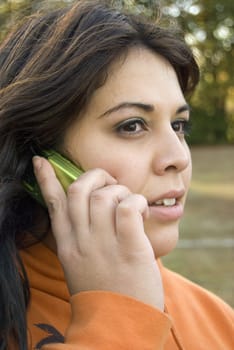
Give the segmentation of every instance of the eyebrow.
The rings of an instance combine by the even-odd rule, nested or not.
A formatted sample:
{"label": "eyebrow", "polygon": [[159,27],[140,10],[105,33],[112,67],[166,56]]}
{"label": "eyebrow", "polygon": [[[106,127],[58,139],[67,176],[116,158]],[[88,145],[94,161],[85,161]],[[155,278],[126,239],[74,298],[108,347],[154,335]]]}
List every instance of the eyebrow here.
{"label": "eyebrow", "polygon": [[190,112],[191,110],[191,106],[190,105],[186,103],[187,104],[185,104],[177,109],[176,114],[178,114],[182,113],[186,111]]}
{"label": "eyebrow", "polygon": [[[135,108],[140,109],[146,112],[151,112],[155,111],[154,105],[150,104],[146,104],[138,102],[123,102],[109,109],[99,116],[99,118],[109,115],[114,112],[118,111],[122,109],[131,108]],[[185,111],[190,111],[191,109],[191,108],[187,103],[177,109],[176,114],[179,114]]]}

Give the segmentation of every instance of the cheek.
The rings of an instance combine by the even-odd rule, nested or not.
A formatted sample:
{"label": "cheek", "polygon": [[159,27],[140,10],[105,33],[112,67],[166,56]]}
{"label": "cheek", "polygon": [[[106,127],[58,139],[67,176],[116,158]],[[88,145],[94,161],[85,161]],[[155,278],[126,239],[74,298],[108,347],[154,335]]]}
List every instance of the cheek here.
{"label": "cheek", "polygon": [[88,162],[89,168],[93,168],[97,167],[105,170],[118,181],[119,184],[123,185],[128,187],[130,191],[136,192],[141,189],[140,180],[143,176],[136,177],[136,174],[139,174],[139,165],[134,163],[131,157],[127,157],[126,151],[124,157],[122,152],[120,156],[117,152],[112,152],[111,156],[98,155],[93,157],[91,156]]}
{"label": "cheek", "polygon": [[140,157],[137,157],[135,160],[132,152],[127,152],[124,146],[124,150],[120,147],[110,144],[99,144],[98,148],[85,144],[80,145],[79,148],[83,152],[78,152],[78,146],[77,149],[76,155],[74,158],[74,152],[72,152],[74,160],[86,171],[95,168],[101,168],[108,172],[112,176],[117,179],[118,183],[126,186],[133,192],[140,192],[142,185],[142,178],[144,182],[145,177],[141,169],[147,168],[141,164]]}

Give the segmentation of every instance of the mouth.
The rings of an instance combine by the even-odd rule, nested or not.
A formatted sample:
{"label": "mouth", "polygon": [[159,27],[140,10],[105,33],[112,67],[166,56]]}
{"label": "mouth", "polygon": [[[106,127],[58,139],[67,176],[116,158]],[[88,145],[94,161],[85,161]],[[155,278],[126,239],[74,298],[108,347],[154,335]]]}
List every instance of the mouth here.
{"label": "mouth", "polygon": [[148,205],[151,206],[159,206],[170,207],[174,206],[179,203],[181,203],[181,201],[185,194],[185,190],[183,189],[179,190],[172,190],[160,195],[153,199],[148,201]]}
{"label": "mouth", "polygon": [[148,203],[150,211],[150,215],[159,221],[161,221],[165,222],[177,220],[181,218],[183,214],[183,206],[182,199],[185,194],[185,190],[180,190],[182,191],[171,191],[162,195],[154,200],[150,200]]}
{"label": "mouth", "polygon": [[158,200],[155,202],[149,203],[149,206],[161,206],[170,207],[174,206],[177,202],[177,199],[175,198],[165,198],[163,199]]}

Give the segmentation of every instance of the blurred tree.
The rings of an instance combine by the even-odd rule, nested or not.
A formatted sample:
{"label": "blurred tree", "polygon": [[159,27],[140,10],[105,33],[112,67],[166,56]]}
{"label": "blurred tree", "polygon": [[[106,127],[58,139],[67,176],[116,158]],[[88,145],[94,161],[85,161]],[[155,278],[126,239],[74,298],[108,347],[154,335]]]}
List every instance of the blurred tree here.
{"label": "blurred tree", "polygon": [[[158,8],[161,7],[162,14],[166,16],[172,21],[177,23],[185,33],[186,41],[191,45],[198,60],[202,71],[202,78],[197,92],[191,102],[193,107],[194,123],[193,131],[190,140],[191,143],[221,143],[225,142],[234,143],[234,63],[233,65],[234,51],[233,47],[234,39],[234,0],[118,0],[110,0],[115,6],[120,7],[124,6],[139,14],[143,13],[150,18],[157,18],[159,13]],[[0,41],[3,39],[9,29],[18,19],[35,11],[41,7],[48,9],[63,6],[78,0],[0,0]]]}
{"label": "blurred tree", "polygon": [[234,4],[233,0],[179,0],[175,1],[166,1],[168,5],[164,7],[164,12],[179,19],[179,23],[186,34],[186,40],[192,46],[200,64],[202,72],[202,79],[198,91],[193,100],[194,116],[194,130],[191,138],[191,142],[196,143],[202,143],[205,137],[207,143],[220,143],[227,142],[234,143],[234,106],[233,102],[234,76],[234,66],[233,64],[234,52],[233,46],[234,42]]}

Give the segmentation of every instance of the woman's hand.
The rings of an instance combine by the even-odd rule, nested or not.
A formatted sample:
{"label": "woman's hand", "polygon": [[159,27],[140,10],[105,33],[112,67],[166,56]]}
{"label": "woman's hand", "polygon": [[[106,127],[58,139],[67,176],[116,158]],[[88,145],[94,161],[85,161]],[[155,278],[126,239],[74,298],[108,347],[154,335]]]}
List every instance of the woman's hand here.
{"label": "woman's hand", "polygon": [[146,199],[141,195],[131,193],[127,187],[117,184],[116,180],[106,172],[100,169],[91,170],[83,174],[73,183],[68,187],[67,196],[55,175],[53,168],[46,159],[39,157],[34,157],[33,161],[35,174],[49,211],[53,233],[56,241],[58,257],[63,267],[69,291],[72,295],[82,291],[97,290],[103,290],[121,293],[135,298],[141,301],[163,310],[164,304],[161,278],[151,245],[144,231],[143,221],[149,211]]}

